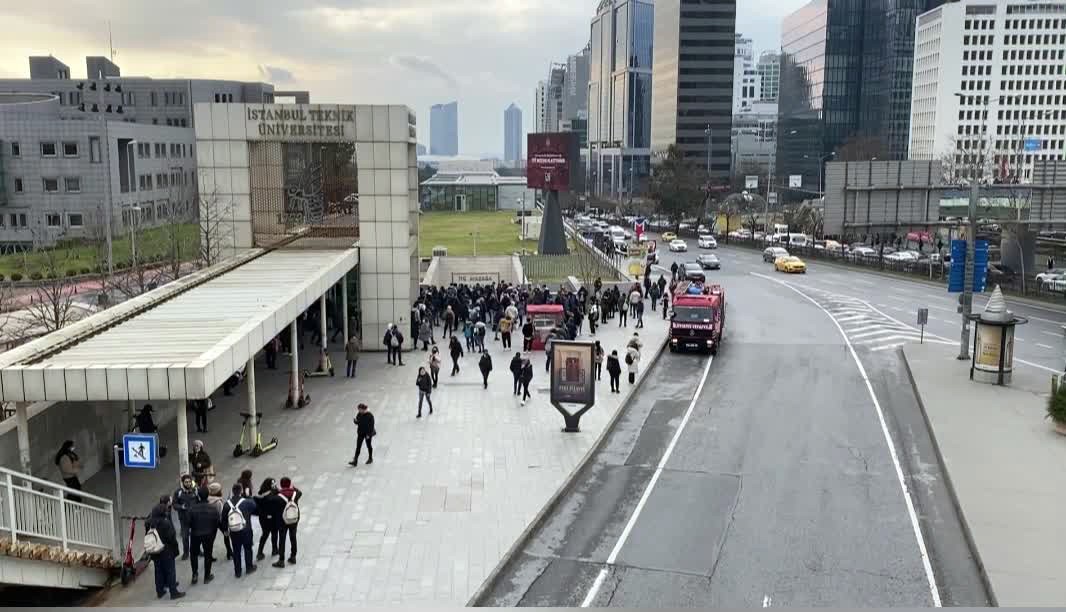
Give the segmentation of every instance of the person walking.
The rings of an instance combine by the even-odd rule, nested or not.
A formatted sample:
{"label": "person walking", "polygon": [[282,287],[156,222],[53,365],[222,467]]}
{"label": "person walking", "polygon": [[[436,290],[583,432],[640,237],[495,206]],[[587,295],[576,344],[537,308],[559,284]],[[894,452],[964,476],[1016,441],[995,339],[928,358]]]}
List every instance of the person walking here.
{"label": "person walking", "polygon": [[661,294],[658,283],[651,283],[648,285],[648,289],[647,293],[651,300],[651,309],[654,313],[657,309],[657,303],[659,298]]}
{"label": "person walking", "polygon": [[602,370],[605,350],[597,339],[594,344],[594,354],[595,380],[600,381],[602,380]]}
{"label": "person walking", "polygon": [[678,275],[679,266],[677,262],[673,262],[670,268],[673,278],[676,279]]}
{"label": "person walking", "polygon": [[242,573],[249,574],[254,573],[257,568],[253,561],[253,546],[254,534],[251,519],[252,515],[258,512],[255,502],[252,498],[244,496],[244,486],[238,482],[232,486],[230,499],[225,502],[220,520],[227,530],[232,543],[235,577],[240,578]]}
{"label": "person walking", "polygon": [[236,482],[242,486],[242,497],[252,498],[254,487],[252,479],[253,479],[253,473],[251,469],[246,469],[241,472],[240,476]]}
{"label": "person walking", "polygon": [[433,346],[432,350],[429,357],[429,369],[433,383],[433,388],[437,388],[439,379],[439,373],[441,366],[442,360],[437,346]]}
{"label": "person walking", "polygon": [[[75,451],[75,443],[71,440],[65,440],[54,458],[54,463],[58,467],[63,481],[67,487],[80,491],[83,490],[79,477],[82,467],[80,458]],[[82,503],[83,497],[76,495],[67,495],[66,499],[78,503]]]}
{"label": "person walking", "polygon": [[600,316],[600,307],[597,301],[593,298],[588,310],[588,319],[591,335],[595,335]]}
{"label": "person walking", "polygon": [[553,344],[557,337],[557,330],[553,329],[549,334],[544,343],[544,350],[546,358],[545,373],[550,372],[553,358]]}
{"label": "person walking", "polygon": [[208,502],[214,510],[215,524],[216,531],[221,532],[223,541],[227,552],[226,559],[232,560],[232,545],[225,528],[220,523],[219,519],[222,513],[223,506],[225,501],[223,498],[223,488],[220,482],[215,481],[209,484],[207,488],[208,492]]}
{"label": "person walking", "polygon": [[509,365],[509,369],[513,377],[513,395],[519,395],[521,385],[520,382],[521,378],[522,360],[520,352],[516,352]]}
{"label": "person walking", "polygon": [[521,368],[520,378],[522,389],[522,394],[521,405],[525,405],[526,401],[530,398],[529,387],[533,377],[533,368],[531,359],[528,354],[523,360]]}
{"label": "person walking", "polygon": [[487,326],[483,321],[479,320],[474,324],[474,335],[475,345],[480,353],[485,353],[485,341],[487,334]]}
{"label": "person walking", "polygon": [[215,470],[210,456],[206,451],[204,443],[200,440],[194,440],[190,457],[190,465],[193,471],[193,475],[196,485],[205,487],[215,479]]}
{"label": "person walking", "polygon": [[483,352],[479,361],[479,369],[483,377],[483,389],[488,389],[488,377],[493,368],[492,359],[488,352]]}
{"label": "person walking", "polygon": [[449,343],[450,355],[453,362],[453,367],[451,372],[451,376],[455,376],[460,371],[458,359],[464,355],[462,346],[456,336],[451,336]]}
{"label": "person walking", "polygon": [[182,555],[181,560],[188,560],[191,548],[190,509],[197,500],[197,493],[193,477],[188,474],[181,476],[180,486],[172,496],[172,505],[178,516],[181,535]]}
{"label": "person walking", "polygon": [[[290,555],[287,560],[288,564],[295,564],[297,552],[297,528],[300,517],[299,502],[302,496],[302,491],[295,487],[289,477],[282,477],[279,482],[280,487],[278,493],[283,503],[279,523],[278,543],[279,559],[271,566],[283,569],[286,565],[286,537],[291,545]],[[296,511],[291,510],[290,505],[296,505]]]}
{"label": "person walking", "polygon": [[360,403],[357,407],[357,413],[353,421],[357,428],[357,443],[353,460],[348,464],[354,467],[358,465],[358,460],[361,453],[362,447],[365,441],[368,451],[368,459],[365,465],[369,465],[373,463],[373,450],[372,439],[376,434],[375,421],[375,417],[369,410],[367,405]]}
{"label": "person walking", "polygon": [[474,326],[472,322],[468,321],[464,323],[463,332],[467,351],[473,352],[475,349],[474,330]]}
{"label": "person walking", "polygon": [[208,404],[206,399],[200,399],[198,400],[189,400],[189,407],[191,407],[194,413],[196,430],[199,433],[207,433]]}
{"label": "person walking", "polygon": [[[509,316],[511,315],[507,315],[499,321],[499,330],[502,340],[502,345],[504,349],[509,349],[512,345],[512,339],[511,337],[514,324],[514,319]],[[509,306],[508,308],[513,308],[513,306]]]}
{"label": "person walking", "polygon": [[423,351],[428,351],[429,345],[431,343],[435,345],[435,340],[432,333],[432,327],[428,317],[424,317],[420,324],[418,336],[418,341],[422,342],[423,346]]}
{"label": "person walking", "polygon": [[145,523],[146,535],[154,531],[163,547],[160,552],[149,554],[154,566],[155,590],[158,598],[162,598],[168,591],[172,600],[180,599],[185,596],[184,592],[179,591],[176,574],[176,560],[179,550],[175,530],[170,518],[170,507],[165,503],[160,503],[154,507]]}
{"label": "person walking", "polygon": [[640,300],[633,305],[635,318],[636,322],[635,328],[644,328],[643,320],[644,306],[644,301]]}
{"label": "person walking", "polygon": [[629,304],[628,300],[623,298],[619,301],[618,305],[619,323],[619,327],[625,327],[627,323],[627,316],[629,308]]}
{"label": "person walking", "polygon": [[199,579],[199,559],[202,555],[204,562],[204,584],[210,583],[214,577],[211,571],[214,560],[213,553],[214,544],[219,524],[219,513],[217,508],[210,500],[207,487],[201,487],[197,492],[197,500],[189,510],[192,548],[190,559],[192,573],[191,584],[196,585]]}
{"label": "person walking", "polygon": [[418,410],[415,418],[422,418],[422,412],[423,400],[429,403],[429,414],[433,414],[433,406],[431,397],[432,391],[432,379],[424,367],[420,367],[416,380],[416,386],[419,391]]}
{"label": "person walking", "polygon": [[346,376],[354,379],[357,362],[361,348],[361,342],[357,335],[352,334],[345,346],[346,364]]}
{"label": "person walking", "polygon": [[402,366],[402,346],[404,339],[401,331],[392,323],[389,324],[384,336],[383,341],[387,349],[387,363]]}
{"label": "person walking", "polygon": [[443,333],[446,337],[451,338],[456,327],[456,316],[451,305],[448,305],[444,314],[444,329]]}
{"label": "person walking", "polygon": [[272,370],[277,369],[277,357],[280,346],[280,340],[275,336],[265,345],[264,350],[266,364],[267,368]]}
{"label": "person walking", "polygon": [[617,350],[612,350],[611,354],[607,358],[606,368],[609,374],[610,382],[611,392],[618,393],[620,392],[620,381],[621,367]]}
{"label": "person walking", "polygon": [[641,355],[638,346],[631,344],[627,347],[627,352],[625,360],[628,368],[628,380],[631,385],[635,383],[637,373],[639,372],[639,364]]}
{"label": "person walking", "polygon": [[523,351],[528,352],[532,350],[534,331],[534,327],[531,319],[527,319],[522,327],[523,341]]}
{"label": "person walking", "polygon": [[664,293],[661,300],[662,314],[663,320],[667,319],[670,301],[670,298],[668,294]]}
{"label": "person walking", "polygon": [[257,551],[256,560],[261,562],[265,557],[264,550],[266,542],[269,540],[271,544],[271,556],[277,556],[277,532],[276,525],[277,517],[275,513],[280,510],[271,498],[276,489],[276,481],[272,478],[268,477],[263,480],[256,496],[252,498],[256,505],[261,532]]}

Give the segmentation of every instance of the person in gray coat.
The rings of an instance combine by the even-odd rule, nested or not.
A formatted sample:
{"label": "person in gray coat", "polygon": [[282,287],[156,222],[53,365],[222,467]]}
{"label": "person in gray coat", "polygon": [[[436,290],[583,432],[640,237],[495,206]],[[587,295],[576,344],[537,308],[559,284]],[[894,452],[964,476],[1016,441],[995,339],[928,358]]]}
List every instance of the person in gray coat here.
{"label": "person in gray coat", "polygon": [[359,357],[359,353],[361,348],[361,343],[357,335],[352,335],[349,339],[345,346],[346,359],[347,363],[346,376],[350,378],[354,377],[357,361]]}

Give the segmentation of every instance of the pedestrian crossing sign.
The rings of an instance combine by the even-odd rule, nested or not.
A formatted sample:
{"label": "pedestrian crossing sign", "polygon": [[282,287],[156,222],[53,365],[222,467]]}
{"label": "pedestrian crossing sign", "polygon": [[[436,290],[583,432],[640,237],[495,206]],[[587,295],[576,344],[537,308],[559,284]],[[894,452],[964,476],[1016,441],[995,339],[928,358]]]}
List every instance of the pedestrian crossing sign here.
{"label": "pedestrian crossing sign", "polygon": [[123,465],[127,468],[153,469],[157,468],[158,450],[158,437],[154,434],[124,434],[123,439]]}

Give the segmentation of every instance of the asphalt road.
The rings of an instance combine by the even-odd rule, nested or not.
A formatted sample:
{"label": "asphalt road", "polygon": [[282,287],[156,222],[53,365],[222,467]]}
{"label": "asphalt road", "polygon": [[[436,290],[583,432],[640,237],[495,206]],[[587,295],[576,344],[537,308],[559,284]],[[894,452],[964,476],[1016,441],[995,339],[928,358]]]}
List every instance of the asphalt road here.
{"label": "asphalt road", "polygon": [[[839,329],[818,301],[777,282],[755,253],[720,249],[724,270],[708,274],[726,288],[728,305],[726,337],[719,355],[708,365],[708,356],[664,353],[597,454],[579,472],[575,485],[488,587],[479,605],[624,606],[928,606],[934,602],[917,536],[875,403]],[[900,367],[893,367],[870,376],[875,394],[892,394],[880,403],[905,480],[913,490],[918,523],[943,602],[966,605],[988,603],[931,450],[913,394],[898,393]],[[892,359],[894,352],[868,352],[859,359]],[[662,263],[668,267],[673,259],[664,252]],[[695,259],[694,251],[678,259]]]}

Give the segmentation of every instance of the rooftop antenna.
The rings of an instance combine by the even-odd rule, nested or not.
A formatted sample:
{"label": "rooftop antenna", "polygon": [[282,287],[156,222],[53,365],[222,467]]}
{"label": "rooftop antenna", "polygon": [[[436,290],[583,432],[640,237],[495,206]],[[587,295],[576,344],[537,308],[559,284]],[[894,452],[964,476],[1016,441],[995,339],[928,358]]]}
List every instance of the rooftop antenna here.
{"label": "rooftop antenna", "polygon": [[112,63],[113,63],[116,52],[113,46],[112,32],[111,23],[112,22],[108,21],[109,46],[110,55],[110,59]]}

